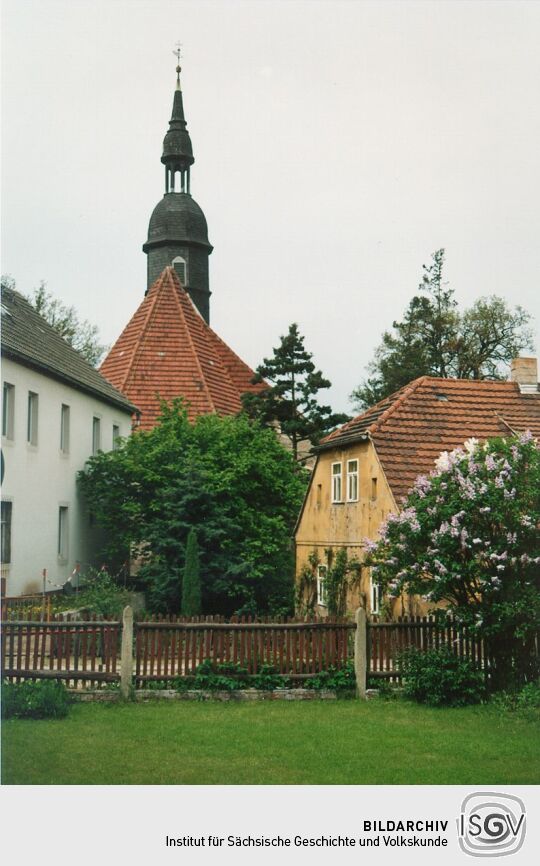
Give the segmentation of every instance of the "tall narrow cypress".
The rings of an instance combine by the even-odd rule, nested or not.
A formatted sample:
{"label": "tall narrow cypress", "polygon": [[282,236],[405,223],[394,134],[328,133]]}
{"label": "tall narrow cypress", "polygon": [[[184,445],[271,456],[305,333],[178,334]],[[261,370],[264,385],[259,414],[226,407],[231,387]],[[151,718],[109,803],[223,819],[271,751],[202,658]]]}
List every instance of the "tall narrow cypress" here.
{"label": "tall narrow cypress", "polygon": [[201,614],[201,589],[200,572],[199,549],[196,530],[192,527],[187,537],[182,589],[182,614],[191,617]]}

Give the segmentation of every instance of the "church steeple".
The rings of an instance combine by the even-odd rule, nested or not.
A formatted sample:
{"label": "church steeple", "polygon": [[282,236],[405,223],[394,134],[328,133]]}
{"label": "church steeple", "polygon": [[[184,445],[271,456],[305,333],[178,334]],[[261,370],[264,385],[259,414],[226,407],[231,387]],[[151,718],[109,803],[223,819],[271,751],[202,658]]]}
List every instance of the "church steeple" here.
{"label": "church steeple", "polygon": [[209,241],[206,221],[203,211],[190,195],[190,168],[194,162],[193,150],[184,114],[183,98],[180,81],[179,49],[178,53],[177,80],[169,128],[164,139],[161,160],[165,167],[165,194],[154,210],[150,219],[147,242],[142,247],[148,258],[147,292],[166,266],[173,265],[183,286],[189,294],[205,320],[209,323],[209,256],[213,248]]}
{"label": "church steeple", "polygon": [[[163,143],[163,153],[160,161],[165,165],[165,193],[175,192],[176,173],[180,174],[180,192],[190,193],[190,167],[194,162],[192,146],[184,114],[183,100],[180,79],[181,68],[178,64],[176,68],[177,76],[177,81],[173,104],[172,115],[169,124],[169,129],[165,136]],[[178,61],[180,52],[178,48]]]}

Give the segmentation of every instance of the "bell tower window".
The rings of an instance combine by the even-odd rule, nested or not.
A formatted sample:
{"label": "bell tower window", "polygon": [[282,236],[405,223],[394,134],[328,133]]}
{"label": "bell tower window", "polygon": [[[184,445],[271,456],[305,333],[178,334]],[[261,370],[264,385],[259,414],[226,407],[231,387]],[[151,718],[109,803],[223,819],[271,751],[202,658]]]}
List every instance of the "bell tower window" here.
{"label": "bell tower window", "polygon": [[183,286],[187,286],[187,263],[185,259],[181,256],[177,256],[172,260],[172,264]]}

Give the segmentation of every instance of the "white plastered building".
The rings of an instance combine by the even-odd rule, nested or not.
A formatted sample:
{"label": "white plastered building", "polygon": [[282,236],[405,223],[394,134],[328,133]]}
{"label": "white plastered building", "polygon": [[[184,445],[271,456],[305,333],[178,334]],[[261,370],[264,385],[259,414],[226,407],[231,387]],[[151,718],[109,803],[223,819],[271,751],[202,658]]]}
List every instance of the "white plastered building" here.
{"label": "white plastered building", "polygon": [[92,523],[77,488],[77,475],[92,454],[113,449],[116,438],[130,435],[135,407],[77,352],[39,315],[22,295],[9,288],[2,292],[2,572],[4,592],[10,596],[42,591],[45,568],[47,590],[63,585],[75,570],[100,566],[100,537]]}

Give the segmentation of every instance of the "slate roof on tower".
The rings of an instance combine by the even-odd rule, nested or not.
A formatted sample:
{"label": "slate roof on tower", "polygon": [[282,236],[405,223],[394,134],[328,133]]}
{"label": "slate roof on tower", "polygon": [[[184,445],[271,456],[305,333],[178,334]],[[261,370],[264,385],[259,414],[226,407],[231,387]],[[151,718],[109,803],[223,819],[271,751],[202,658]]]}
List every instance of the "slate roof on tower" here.
{"label": "slate roof on tower", "polygon": [[253,385],[251,381],[255,372],[237,356],[205,322],[182,285],[173,267],[166,267],[149,291],[107,356],[101,368],[102,374],[139,407],[141,413],[141,427],[146,430],[155,426],[160,412],[160,399],[170,400],[180,396],[187,402],[190,421],[202,414],[216,413],[222,415],[235,414],[241,410],[241,394],[247,391],[258,391],[268,386],[264,384]]}
{"label": "slate roof on tower", "polygon": [[419,474],[429,474],[441,452],[455,449],[472,437],[482,440],[493,437],[506,436],[530,430],[535,437],[540,437],[540,392],[522,393],[517,382],[479,380],[442,379],[425,376],[412,382],[345,424],[321,441],[320,450],[344,447],[363,439],[370,439],[374,445],[396,502],[408,493]]}

